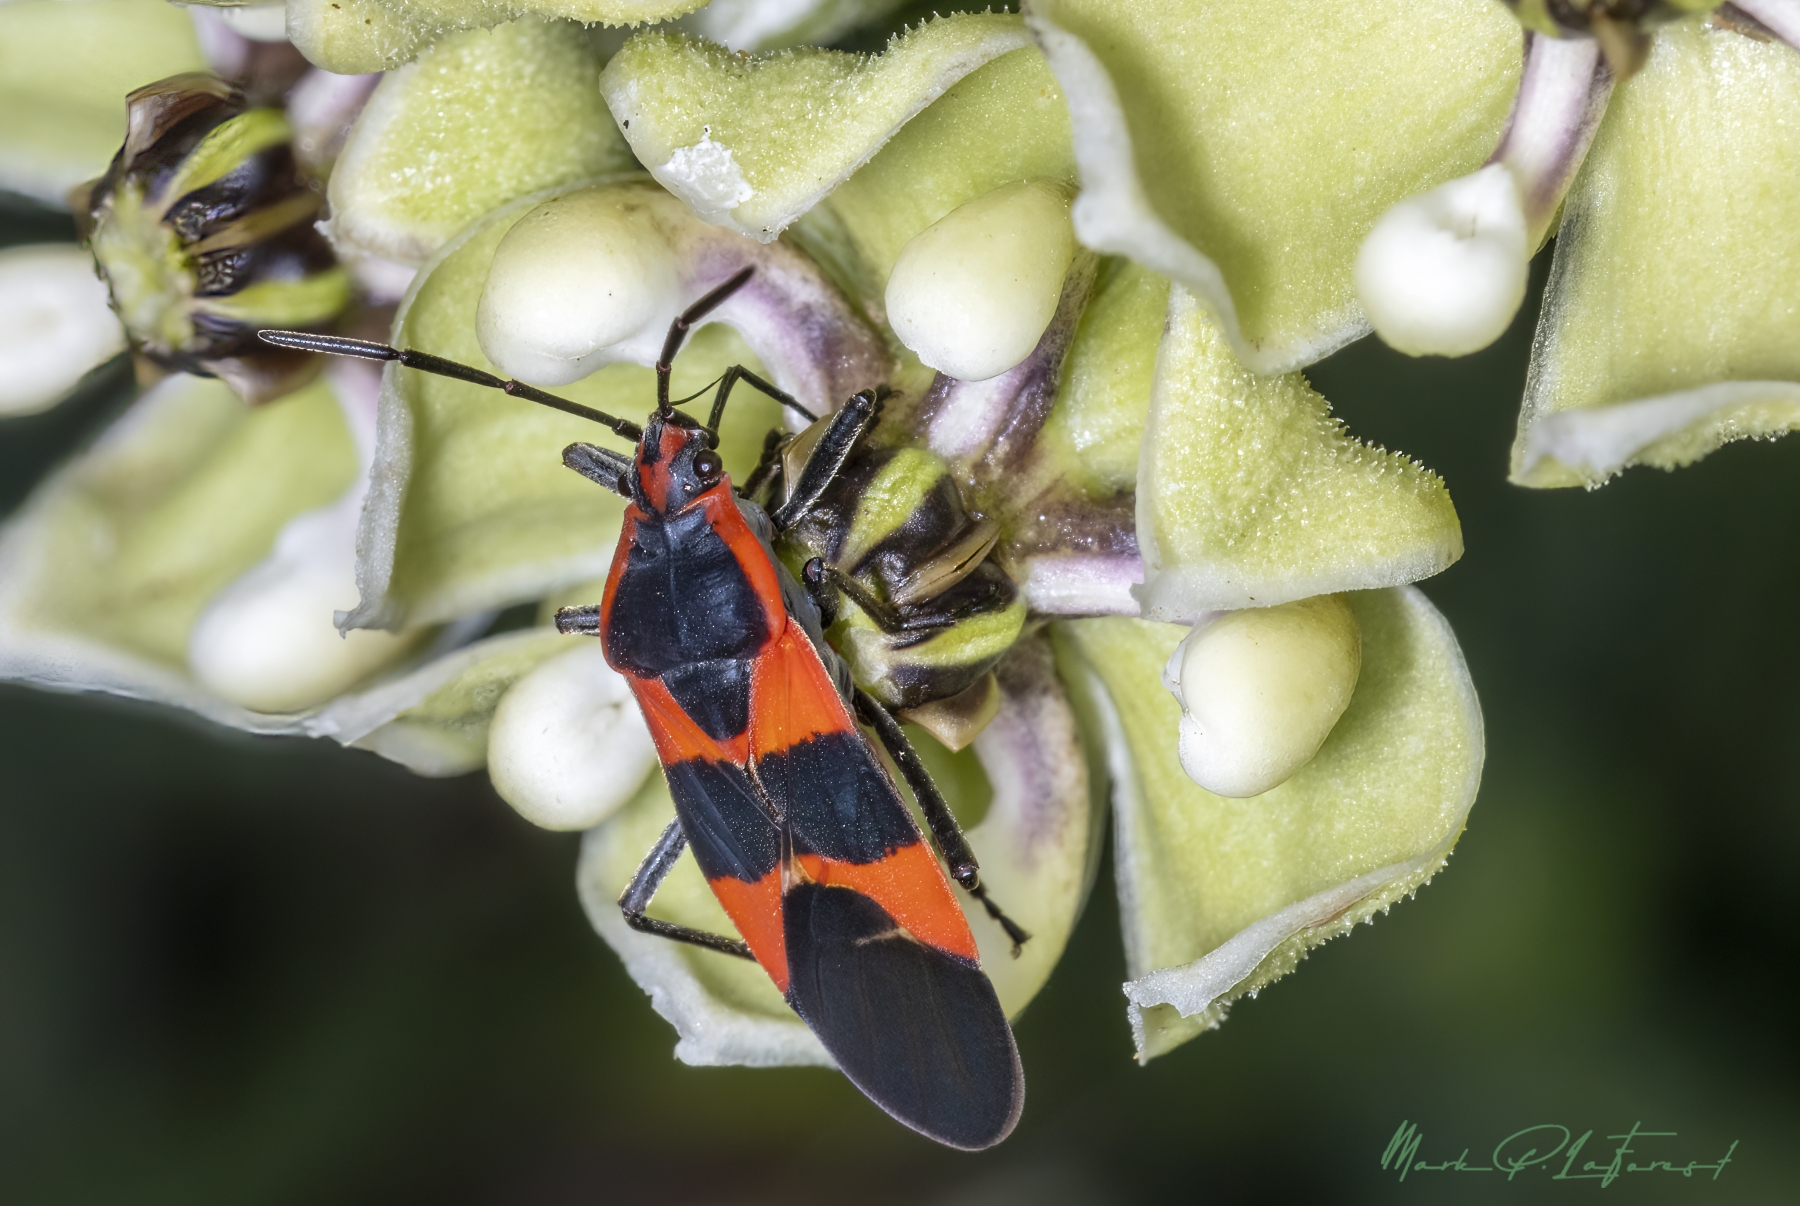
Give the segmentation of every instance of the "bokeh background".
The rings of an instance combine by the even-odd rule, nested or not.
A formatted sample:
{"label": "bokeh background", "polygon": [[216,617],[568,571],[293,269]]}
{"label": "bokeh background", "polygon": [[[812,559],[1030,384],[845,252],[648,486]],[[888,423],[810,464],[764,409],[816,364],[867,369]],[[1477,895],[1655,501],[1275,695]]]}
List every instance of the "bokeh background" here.
{"label": "bokeh background", "polygon": [[[1024,1122],[999,1150],[972,1156],[940,1150],[889,1121],[833,1072],[693,1068],[672,1060],[673,1035],[584,922],[572,885],[578,838],[533,830],[495,798],[483,775],[433,782],[328,742],[254,739],[146,706],[0,686],[0,1199],[15,1203],[748,1203],[810,1201],[966,1204],[1625,1201],[1793,1202],[1800,1187],[1795,891],[1800,882],[1800,440],[1732,447],[1677,475],[1638,469],[1597,493],[1521,491],[1503,480],[1536,303],[1497,347],[1463,362],[1412,361],[1364,340],[1311,373],[1358,436],[1409,451],[1449,479],[1469,553],[1423,587],[1456,626],[1482,697],[1490,751],[1481,796],[1450,866],[1412,901],[1322,950],[1211,1033],[1144,1069],[1131,1061],[1115,903],[1104,873],[1065,960],[1016,1028],[1030,1084]],[[1415,1173],[1403,1183],[1379,1161],[1403,1120],[1422,1131],[1422,1159],[1483,1158],[1508,1133],[1543,1122],[1603,1136],[1631,1126],[1678,1133],[1648,1156],[1709,1161],[1739,1145],[1718,1181],[1661,1175],[1556,1184],[1546,1174]],[[57,412],[0,426],[0,505],[7,509],[121,409],[129,372],[115,367]],[[0,243],[73,238],[65,219],[4,210]]]}

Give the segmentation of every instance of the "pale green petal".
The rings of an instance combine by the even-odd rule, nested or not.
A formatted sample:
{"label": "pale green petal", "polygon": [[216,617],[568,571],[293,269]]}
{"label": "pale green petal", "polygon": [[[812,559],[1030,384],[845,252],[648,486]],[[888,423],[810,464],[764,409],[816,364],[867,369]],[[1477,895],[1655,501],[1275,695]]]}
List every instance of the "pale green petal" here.
{"label": "pale green petal", "polygon": [[412,60],[440,39],[470,29],[490,28],[528,15],[568,19],[590,25],[624,25],[661,20],[689,13],[702,6],[706,0],[288,0],[288,35],[293,44],[313,63],[338,74],[357,74],[394,69]]}
{"label": "pale green petal", "polygon": [[1111,260],[1101,269],[1068,351],[1056,404],[1039,438],[1039,449],[1065,480],[1095,497],[1136,489],[1142,437],[1148,425],[1158,351],[1168,307],[1169,280],[1128,260]]}
{"label": "pale green petal", "polygon": [[1442,617],[1415,588],[1351,594],[1363,641],[1362,672],[1351,704],[1314,760],[1291,779],[1261,796],[1240,800],[1213,796],[1187,778],[1176,756],[1179,705],[1157,680],[1185,628],[1126,619],[1084,620],[1066,626],[1096,680],[1094,696],[1106,724],[1115,787],[1117,876],[1127,959],[1129,1009],[1141,1061],[1156,1057],[1221,1021],[1230,1002],[1284,975],[1310,949],[1412,893],[1443,865],[1473,803],[1484,755],[1480,712],[1460,650]]}
{"label": "pale green petal", "polygon": [[999,56],[1030,45],[1020,20],[1004,14],[962,14],[929,22],[895,39],[885,54],[870,56],[807,48],[758,57],[736,55],[718,46],[656,31],[636,36],[609,62],[601,77],[602,91],[638,158],[657,178],[705,219],[768,242],[849,176],[908,121],[963,77]]}
{"label": "pale green petal", "polygon": [[906,0],[713,0],[704,7],[679,21],[682,29],[735,50],[767,50],[806,44],[830,44],[857,27],[886,17],[904,4]]}
{"label": "pale green petal", "polygon": [[[983,964],[1009,1016],[1016,1016],[1042,987],[1063,951],[1087,896],[1103,836],[1104,799],[1093,789],[1082,736],[1046,641],[1022,643],[1000,670],[1003,709],[970,749],[952,756],[917,729],[908,730],[943,793],[963,820],[991,896],[1032,935],[1017,958],[1012,957],[1009,939],[979,904],[955,888],[979,945]],[[817,1040],[794,1016],[761,968],[749,962],[628,929],[616,901],[674,814],[665,779],[659,773],[621,812],[588,833],[576,878],[590,921],[680,1036],[675,1055],[690,1064],[831,1064]],[[650,910],[653,916],[731,937],[736,932],[691,858],[685,854],[664,882]]]}
{"label": "pale green petal", "polygon": [[1435,574],[1462,555],[1461,527],[1443,481],[1410,458],[1355,441],[1300,374],[1260,377],[1239,364],[1206,311],[1180,287],[1172,289],[1168,329],[1159,352],[1149,425],[1144,435],[1138,494],[1138,537],[1147,580],[1136,592],[1148,618],[1188,622],[1207,610],[1270,605],[1326,593],[1402,584]]}
{"label": "pale green petal", "polygon": [[600,62],[585,32],[571,23],[528,18],[487,30],[480,29],[449,36],[412,63],[387,75],[371,96],[334,167],[329,184],[331,237],[341,252],[364,253],[407,264],[421,264],[473,220],[514,198],[601,173],[632,169],[632,158],[597,91]]}
{"label": "pale green petal", "polygon": [[149,393],[91,451],[53,478],[8,528],[3,610],[12,625],[99,643],[175,673],[184,666],[189,632],[201,610],[217,592],[267,555],[278,531],[293,515],[335,501],[354,481],[357,455],[331,388],[321,380],[269,406],[248,409],[225,384],[211,379],[174,377]]}
{"label": "pale green petal", "polygon": [[[561,451],[569,442],[588,441],[625,449],[616,436],[592,423],[481,387],[391,366],[384,379],[377,464],[359,545],[362,603],[351,618],[352,626],[412,627],[540,597],[567,585],[605,577],[610,565],[623,511],[623,500],[562,466]],[[394,342],[495,372],[476,340],[475,312],[496,246],[515,222],[555,191],[525,197],[492,213],[448,245],[421,271],[396,320]],[[649,368],[618,362],[557,393],[635,422],[655,406],[654,375]],[[717,324],[699,329],[676,362],[673,385],[677,398],[699,390],[736,362],[764,370],[732,328]],[[777,405],[746,389],[735,395],[721,450],[729,471],[742,476],[755,463],[765,431],[780,424]]]}
{"label": "pale green petal", "polygon": [[452,649],[454,633],[413,645],[407,664],[313,709],[274,715],[244,709],[206,689],[186,668],[188,641],[196,619],[218,592],[263,559],[285,524],[304,511],[339,500],[357,473],[357,456],[337,401],[325,379],[267,406],[248,409],[228,387],[215,380],[177,376],[150,391],[89,451],[52,476],[0,533],[0,678],[65,690],[101,691],[179,707],[225,725],[257,733],[326,737],[368,748],[424,774],[459,774],[484,762],[487,722],[504,689],[543,659],[568,646],[552,629],[535,628]]}
{"label": "pale green petal", "polygon": [[1694,462],[1730,440],[1779,435],[1800,425],[1800,56],[1792,48],[1686,22],[1660,32],[1644,69],[1616,88],[1606,119],[1568,196],[1513,451],[1512,480],[1529,486],[1595,486],[1634,463],[1670,469]]}
{"label": "pale green petal", "polygon": [[1037,0],[1028,6],[1032,26],[1069,99],[1084,190],[1073,211],[1078,235],[1089,247],[1131,256],[1193,290],[1214,309],[1243,361],[1258,372],[1283,372],[1308,364],[1368,331],[1350,275],[1361,241],[1388,206],[1477,168],[1497,142],[1516,86],[1522,57],[1520,28],[1500,4],[1450,0],[1219,0],[1174,6],[1121,4],[1111,0]]}
{"label": "pale green petal", "polygon": [[176,73],[206,69],[188,14],[162,0],[13,0],[0,6],[0,187],[61,208],[70,189],[103,173],[125,138],[125,95],[132,90]]}
{"label": "pale green petal", "polygon": [[571,639],[550,628],[535,628],[489,638],[435,659],[406,676],[332,703],[309,726],[308,730],[381,755],[424,775],[451,776],[479,769],[486,764],[489,724],[503,694],[546,659],[568,650]]}

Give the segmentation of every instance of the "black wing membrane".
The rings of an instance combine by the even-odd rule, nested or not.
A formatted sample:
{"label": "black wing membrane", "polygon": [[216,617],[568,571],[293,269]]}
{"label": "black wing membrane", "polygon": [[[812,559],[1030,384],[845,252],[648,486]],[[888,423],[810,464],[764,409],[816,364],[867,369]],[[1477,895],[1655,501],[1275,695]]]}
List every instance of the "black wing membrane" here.
{"label": "black wing membrane", "polygon": [[959,1149],[976,1150],[997,1144],[1013,1130],[1023,1106],[1024,1078],[1012,1033],[990,981],[975,963],[912,938],[875,900],[848,888],[809,883],[790,886],[783,899],[790,1004],[822,1041],[848,1078],[895,1119],[932,1139]]}

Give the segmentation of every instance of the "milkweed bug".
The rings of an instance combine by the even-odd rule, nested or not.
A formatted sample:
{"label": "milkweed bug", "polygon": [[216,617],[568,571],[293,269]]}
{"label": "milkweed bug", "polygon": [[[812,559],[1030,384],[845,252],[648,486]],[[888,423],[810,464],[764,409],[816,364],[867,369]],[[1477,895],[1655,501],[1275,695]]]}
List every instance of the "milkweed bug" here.
{"label": "milkweed bug", "polygon": [[[627,677],[656,744],[677,813],[619,900],[627,922],[640,931],[757,961],[853,1083],[897,1120],[948,1146],[980,1150],[1007,1137],[1023,1108],[1023,1073],[1012,1034],[961,907],[856,717],[869,726],[910,786],[950,875],[1020,944],[1029,937],[986,896],[976,860],[945,801],[888,709],[832,670],[838,658],[822,640],[814,603],[777,559],[770,542],[818,507],[879,415],[885,390],[860,391],[831,416],[771,512],[734,495],[715,444],[729,392],[741,380],[809,419],[816,418],[787,393],[738,365],[721,377],[706,425],[675,409],[669,395],[670,364],[691,328],[750,278],[747,267],[692,304],[672,325],[657,364],[657,409],[640,425],[430,354],[333,336],[269,331],[262,338],[281,346],[387,361],[489,387],[596,421],[637,444],[634,457],[582,442],[564,449],[564,464],[629,500],[602,603],[558,611],[559,631],[600,635],[608,662]],[[656,888],[688,846],[741,938],[713,934],[647,916]]]}

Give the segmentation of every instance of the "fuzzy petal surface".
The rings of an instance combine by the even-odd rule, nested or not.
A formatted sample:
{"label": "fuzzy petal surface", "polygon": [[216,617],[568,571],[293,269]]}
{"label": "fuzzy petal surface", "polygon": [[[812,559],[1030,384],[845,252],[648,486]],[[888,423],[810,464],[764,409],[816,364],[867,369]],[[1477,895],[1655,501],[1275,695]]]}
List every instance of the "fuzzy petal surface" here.
{"label": "fuzzy petal surface", "polygon": [[370,255],[408,265],[419,265],[477,217],[517,197],[603,173],[631,169],[631,156],[597,92],[600,63],[585,32],[573,23],[529,18],[490,28],[450,35],[411,63],[387,75],[369,99],[333,169],[329,185],[331,237],[341,253]]}
{"label": "fuzzy petal surface", "polygon": [[1500,4],[1439,0],[1223,0],[1181,5],[1120,4],[1110,0],[1033,0],[1026,14],[1069,100],[1084,189],[1074,211],[1077,236],[1097,250],[1127,254],[1204,297],[1244,363],[1260,373],[1285,372],[1313,362],[1369,330],[1352,285],[1352,266],[1364,237],[1390,205],[1475,169],[1492,150],[1506,117],[1520,71],[1520,28]]}
{"label": "fuzzy petal surface", "polygon": [[490,28],[524,17],[564,18],[590,26],[614,26],[664,20],[691,12],[705,4],[705,0],[288,0],[287,29],[290,40],[313,63],[337,74],[357,74],[390,70],[406,64],[444,38],[468,30]]}
{"label": "fuzzy petal surface", "polygon": [[1484,751],[1480,711],[1460,650],[1444,619],[1415,588],[1400,588],[1349,595],[1363,636],[1363,669],[1350,705],[1311,764],[1260,797],[1227,800],[1199,788],[1182,770],[1175,747],[1180,705],[1156,681],[1186,628],[1117,618],[1076,621],[1066,627],[1086,664],[1110,753],[1116,815],[1115,854],[1129,981],[1125,987],[1139,1059],[1147,1062],[1221,1022],[1230,1003],[1288,973],[1311,947],[1344,932],[1415,891],[1441,867],[1462,830],[1478,786]]}
{"label": "fuzzy petal surface", "polygon": [[1800,424],[1800,55],[1788,46],[1687,22],[1660,31],[1644,68],[1616,89],[1606,118],[1568,197],[1529,373],[1512,463],[1512,481],[1533,487],[1596,486],[1635,463],[1670,469],[1692,463],[1732,440],[1777,437]]}
{"label": "fuzzy petal surface", "polygon": [[601,77],[602,92],[638,158],[659,181],[707,220],[768,242],[854,172],[913,117],[967,75],[1000,56],[1030,45],[1019,18],[1001,14],[961,14],[932,20],[896,38],[884,54],[869,56],[807,47],[760,56],[739,56],[717,45],[656,31],[635,36],[608,64]]}
{"label": "fuzzy petal surface", "polygon": [[1178,287],[1172,290],[1168,327],[1160,349],[1138,480],[1138,535],[1147,581],[1135,591],[1147,618],[1187,623],[1208,610],[1271,605],[1320,594],[1402,584],[1432,575],[1455,561],[1462,553],[1461,527],[1443,480],[1410,458],[1354,440],[1300,373],[1261,377],[1238,362],[1215,322],[1195,297]]}

